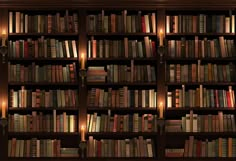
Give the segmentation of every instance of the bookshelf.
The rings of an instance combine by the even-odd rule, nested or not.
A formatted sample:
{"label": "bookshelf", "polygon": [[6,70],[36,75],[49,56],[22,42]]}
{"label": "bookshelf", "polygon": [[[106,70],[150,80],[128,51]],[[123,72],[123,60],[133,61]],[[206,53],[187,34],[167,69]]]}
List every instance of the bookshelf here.
{"label": "bookshelf", "polygon": [[77,72],[78,68],[78,15],[77,11],[71,11],[67,10],[45,11],[9,11],[9,27],[8,48],[9,52],[8,69],[8,88],[9,92],[8,97],[9,102],[8,113],[8,158],[53,157],[78,157],[78,142],[73,145],[67,143],[63,138],[78,140],[79,136],[78,130],[79,124],[78,112],[79,104],[79,93],[78,88],[79,86]]}
{"label": "bookshelf", "polygon": [[[236,3],[232,0],[187,1],[159,0],[140,1],[134,0],[103,1],[97,0],[81,1],[47,0],[8,0],[0,3],[0,34],[5,29],[7,37],[8,53],[4,64],[2,54],[0,65],[1,72],[0,83],[0,104],[5,101],[7,108],[8,127],[0,126],[0,145],[7,148],[1,149],[0,160],[62,160],[124,160],[176,160],[195,161],[200,160],[211,161],[215,160],[222,161],[235,160],[235,117],[235,65],[235,30],[235,11]],[[33,144],[36,148],[29,148],[23,153],[23,157],[13,157],[13,152],[8,152],[14,141],[18,147],[29,147]],[[81,151],[81,126],[86,127],[86,154],[82,158]],[[56,26],[49,29],[46,18],[56,15],[52,22]],[[16,23],[16,16],[19,22],[22,16],[24,23],[16,28],[8,24]],[[69,122],[53,125],[57,120],[69,117]],[[58,155],[66,151],[66,147],[72,153],[80,156]],[[19,102],[13,101],[14,95],[28,99]],[[213,149],[200,155],[199,147]],[[160,106],[164,108],[163,119],[160,119]],[[39,103],[32,103],[28,98],[39,99]],[[164,39],[163,49],[160,45],[160,36]],[[31,74],[40,73],[34,79],[30,79]],[[38,126],[29,127],[27,123],[33,124],[38,122]],[[82,59],[85,60],[85,69],[82,68]],[[43,75],[47,69],[51,70],[48,75]],[[220,150],[215,148],[217,144],[222,145]],[[37,151],[37,146],[43,147],[41,151]],[[20,149],[16,156],[22,156]],[[176,98],[179,98],[178,104],[176,108]],[[66,76],[69,71],[72,77]],[[207,23],[197,23],[202,20]],[[222,22],[220,26],[217,19]],[[159,35],[162,28],[163,33]]]}
{"label": "bookshelf", "polygon": [[87,33],[88,38],[87,63],[88,68],[87,75],[87,86],[88,90],[87,99],[87,118],[88,140],[87,153],[88,157],[94,157],[137,158],[156,158],[156,147],[155,143],[157,131],[156,88],[156,41],[156,17],[157,11],[126,10],[109,11],[111,10],[105,10],[91,11],[87,17],[89,26]]}
{"label": "bookshelf", "polygon": [[[165,115],[166,123],[166,137],[170,138],[166,143],[165,156],[174,158],[179,157],[193,158],[216,157],[235,157],[234,143],[233,139],[235,121],[234,114],[228,111],[235,108],[234,88],[235,79],[231,72],[235,69],[233,60],[235,56],[234,52],[235,46],[234,40],[235,26],[235,12],[231,10],[225,11],[220,10],[204,12],[194,11],[182,11],[180,15],[178,11],[166,10],[166,44],[168,45],[166,61],[166,87],[167,85],[166,100],[167,106]],[[179,141],[174,145],[172,142],[173,135],[179,135]]]}

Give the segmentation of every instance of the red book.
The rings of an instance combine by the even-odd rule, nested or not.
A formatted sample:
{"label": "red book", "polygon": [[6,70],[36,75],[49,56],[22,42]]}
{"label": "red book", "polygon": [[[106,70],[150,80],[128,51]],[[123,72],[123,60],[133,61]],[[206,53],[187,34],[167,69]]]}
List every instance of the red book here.
{"label": "red book", "polygon": [[24,57],[27,58],[29,57],[28,48],[28,42],[26,41],[24,41]]}
{"label": "red book", "polygon": [[153,53],[152,54],[153,57],[156,57],[157,53],[156,55],[156,46],[155,41],[150,42],[152,43],[152,49]]}
{"label": "red book", "polygon": [[145,33],[146,33],[145,20],[143,15],[141,18],[142,32]]}
{"label": "red book", "polygon": [[97,143],[97,157],[101,157],[101,148],[102,144],[100,140],[98,140]]}
{"label": "red book", "polygon": [[226,95],[227,103],[228,108],[231,108],[231,104],[230,95],[229,91],[226,91]]}
{"label": "red book", "polygon": [[197,157],[201,157],[201,148],[202,144],[201,146],[201,140],[197,140],[196,154]]}

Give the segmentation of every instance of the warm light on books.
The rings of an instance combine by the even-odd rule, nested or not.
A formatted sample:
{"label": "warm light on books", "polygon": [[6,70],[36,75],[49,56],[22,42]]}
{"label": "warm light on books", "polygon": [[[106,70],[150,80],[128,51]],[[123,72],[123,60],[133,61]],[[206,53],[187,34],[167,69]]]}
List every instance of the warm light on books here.
{"label": "warm light on books", "polygon": [[163,46],[163,31],[164,30],[160,29],[159,36],[160,41],[159,46]]}
{"label": "warm light on books", "polygon": [[163,111],[164,109],[163,104],[164,103],[160,102],[159,107],[159,118],[163,118]]}
{"label": "warm light on books", "polygon": [[84,53],[82,53],[81,56],[81,69],[85,69],[85,60]]}
{"label": "warm light on books", "polygon": [[85,128],[82,124],[81,129],[81,141],[85,141]]}
{"label": "warm light on books", "polygon": [[5,46],[6,41],[5,43],[6,39],[6,30],[2,30],[2,46]]}
{"label": "warm light on books", "polygon": [[3,100],[2,105],[2,118],[6,118],[6,104]]}

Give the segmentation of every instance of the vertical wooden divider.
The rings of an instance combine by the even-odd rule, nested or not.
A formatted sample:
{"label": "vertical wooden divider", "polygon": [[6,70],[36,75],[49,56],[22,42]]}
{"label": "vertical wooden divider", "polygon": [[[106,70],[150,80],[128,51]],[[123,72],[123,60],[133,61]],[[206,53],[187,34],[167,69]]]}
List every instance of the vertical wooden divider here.
{"label": "vertical wooden divider", "polygon": [[[79,12],[79,36],[78,48],[79,50],[78,59],[79,61],[81,55],[83,52],[86,59],[84,60],[87,60],[87,40],[86,25],[86,10],[84,9],[80,9]],[[79,115],[78,113],[79,119],[79,132],[82,125],[84,125],[86,128],[87,109],[87,94],[86,77],[84,81],[84,85],[82,88],[82,80],[80,76],[79,81],[79,111],[78,109]],[[80,70],[80,61],[77,63]],[[79,72],[78,70],[78,73],[79,75]]]}
{"label": "vertical wooden divider", "polygon": [[[165,63],[164,61],[165,53],[162,59],[162,63],[160,63],[160,56],[158,52],[157,53],[157,92],[157,109],[159,106],[160,102],[162,102],[165,109],[166,105],[165,96],[166,95],[165,84]],[[157,14],[157,37],[158,41],[157,45],[159,47],[159,35],[160,29],[162,29],[164,36],[164,40],[165,38],[165,10],[163,9],[158,9]],[[163,131],[161,136],[160,134],[158,138],[157,139],[157,151],[158,159],[163,160],[165,155],[165,138],[164,131]],[[165,112],[164,114],[164,119],[165,117]],[[158,48],[157,46],[157,49],[158,51]]]}
{"label": "vertical wooden divider", "polygon": [[[8,109],[8,70],[7,55],[5,58],[5,63],[2,62],[3,58],[1,54],[0,55],[0,78],[1,76],[0,83],[0,110],[2,107],[2,101],[5,101],[7,109]],[[6,125],[5,129],[5,133],[3,136],[3,129],[1,125],[0,127],[0,147],[1,145],[0,159],[1,161],[7,159],[8,149],[8,129]],[[7,37],[8,40],[8,9],[2,8],[1,7],[0,14],[0,26],[1,24],[0,36],[2,41],[2,31],[6,29]],[[6,117],[8,117],[8,112],[6,112]],[[7,44],[9,42],[6,42],[6,46]]]}

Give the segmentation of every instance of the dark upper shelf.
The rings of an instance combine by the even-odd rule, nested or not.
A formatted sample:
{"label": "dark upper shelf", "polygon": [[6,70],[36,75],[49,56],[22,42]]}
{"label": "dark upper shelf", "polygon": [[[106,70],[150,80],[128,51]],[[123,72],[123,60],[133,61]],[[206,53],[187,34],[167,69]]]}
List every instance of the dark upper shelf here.
{"label": "dark upper shelf", "polygon": [[8,61],[18,61],[22,62],[23,60],[23,62],[28,61],[49,61],[49,62],[53,61],[57,62],[58,61],[78,61],[78,58],[50,58],[52,57],[48,58],[41,58],[43,57],[35,58],[14,58],[10,57],[9,59],[8,57]]}
{"label": "dark upper shelf", "polygon": [[158,84],[155,82],[123,82],[113,83],[103,82],[105,83],[101,82],[87,82],[87,85],[90,86],[141,86],[139,87],[144,86],[155,86]]}
{"label": "dark upper shelf", "polygon": [[8,85],[13,86],[78,86],[78,82],[65,82],[67,83],[63,82],[8,82]]}
{"label": "dark upper shelf", "polygon": [[196,32],[198,33],[167,33],[166,36],[235,36],[235,33],[202,33]]}
{"label": "dark upper shelf", "polygon": [[26,36],[26,37],[29,36],[37,36],[35,37],[40,36],[77,36],[80,34],[76,33],[9,33],[8,36],[11,37]]}
{"label": "dark upper shelf", "polygon": [[211,86],[231,86],[236,85],[236,82],[172,82],[174,83],[167,82],[166,85],[169,86],[178,86],[185,85],[189,86],[187,85],[191,86],[193,85],[197,85],[200,86],[198,85]]}
{"label": "dark upper shelf", "polygon": [[157,34],[155,33],[123,33],[125,32],[119,33],[111,33],[97,32],[88,32],[87,35],[90,36],[157,36]]}

